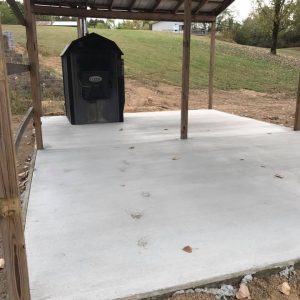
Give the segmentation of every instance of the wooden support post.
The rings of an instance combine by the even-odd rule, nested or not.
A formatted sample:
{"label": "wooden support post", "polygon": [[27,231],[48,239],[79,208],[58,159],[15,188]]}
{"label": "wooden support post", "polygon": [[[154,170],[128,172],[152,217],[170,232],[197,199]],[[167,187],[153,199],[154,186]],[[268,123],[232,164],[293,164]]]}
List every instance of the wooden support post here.
{"label": "wooden support post", "polygon": [[296,131],[300,130],[300,73],[299,76],[299,80],[297,96],[296,110],[295,117],[294,130]]}
{"label": "wooden support post", "polygon": [[77,21],[77,26],[78,38],[80,38],[86,35],[87,33],[87,25],[86,18],[78,18]]}
{"label": "wooden support post", "polygon": [[33,115],[35,130],[36,139],[36,143],[37,149],[43,149],[42,124],[41,126],[42,105],[42,101],[41,84],[40,80],[39,67],[38,48],[37,41],[36,22],[35,15],[31,11],[31,0],[24,0],[23,3],[24,3],[26,26],[27,43],[27,47],[30,69],[31,89],[33,108],[34,115]]}
{"label": "wooden support post", "polygon": [[9,5],[11,9],[14,13],[16,17],[19,21],[21,25],[25,26],[25,19],[22,12],[21,11],[16,1],[14,0],[7,0],[7,2]]}
{"label": "wooden support post", "polygon": [[30,298],[28,273],[23,228],[21,217],[21,207],[18,186],[16,165],[15,150],[11,126],[11,116],[6,66],[4,55],[2,31],[0,25],[0,224],[2,235],[9,296],[9,299],[16,300],[29,300]]}
{"label": "wooden support post", "polygon": [[184,0],[184,21],[183,44],[183,49],[182,72],[182,82],[181,105],[181,139],[187,139],[188,133],[188,111],[189,93],[190,57],[190,53],[191,31],[191,0]]}
{"label": "wooden support post", "polygon": [[82,26],[81,22],[82,18],[77,18],[77,34],[78,38],[79,38],[83,37]]}
{"label": "wooden support post", "polygon": [[213,84],[214,78],[215,60],[215,40],[216,28],[216,24],[214,21],[211,26],[211,33],[210,31],[211,37],[210,56],[209,75],[209,96],[208,109],[212,109],[213,107]]}

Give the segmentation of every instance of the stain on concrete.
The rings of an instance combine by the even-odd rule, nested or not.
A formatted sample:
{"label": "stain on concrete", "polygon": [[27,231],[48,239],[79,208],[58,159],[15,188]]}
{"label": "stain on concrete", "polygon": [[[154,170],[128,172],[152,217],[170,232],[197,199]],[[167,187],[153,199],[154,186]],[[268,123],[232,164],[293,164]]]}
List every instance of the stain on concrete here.
{"label": "stain on concrete", "polygon": [[139,212],[132,212],[134,213],[130,213],[130,215],[132,219],[139,220],[143,217],[143,213]]}
{"label": "stain on concrete", "polygon": [[146,237],[144,237],[140,238],[137,242],[137,245],[141,248],[142,248],[146,249],[148,244],[148,241]]}
{"label": "stain on concrete", "polygon": [[152,195],[148,192],[142,192],[142,196],[146,198],[152,197],[150,196]]}

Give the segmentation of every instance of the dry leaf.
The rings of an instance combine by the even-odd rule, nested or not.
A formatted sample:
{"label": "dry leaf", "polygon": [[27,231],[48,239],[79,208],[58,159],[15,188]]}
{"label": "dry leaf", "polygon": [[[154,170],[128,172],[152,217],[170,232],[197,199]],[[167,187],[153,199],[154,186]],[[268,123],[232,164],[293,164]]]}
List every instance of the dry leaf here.
{"label": "dry leaf", "polygon": [[285,178],[283,176],[279,174],[275,174],[274,177],[281,179]]}
{"label": "dry leaf", "polygon": [[251,298],[249,290],[246,284],[242,283],[241,282],[239,290],[236,294],[236,298],[239,299],[245,299],[250,300]]}
{"label": "dry leaf", "polygon": [[191,246],[187,245],[189,246],[185,246],[182,250],[188,253],[192,253],[193,250]]}
{"label": "dry leaf", "polygon": [[5,260],[2,258],[0,258],[0,269],[3,269],[5,264]]}
{"label": "dry leaf", "polygon": [[287,283],[289,282],[286,282],[282,283],[282,284],[278,286],[279,291],[284,294],[289,296],[290,294],[291,288],[289,284]]}

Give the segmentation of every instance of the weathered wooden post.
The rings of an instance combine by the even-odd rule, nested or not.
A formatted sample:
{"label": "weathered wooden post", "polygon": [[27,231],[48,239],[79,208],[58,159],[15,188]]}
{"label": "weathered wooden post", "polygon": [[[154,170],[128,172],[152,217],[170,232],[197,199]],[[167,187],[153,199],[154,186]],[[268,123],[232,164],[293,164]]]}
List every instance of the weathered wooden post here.
{"label": "weathered wooden post", "polygon": [[9,299],[14,300],[29,300],[30,296],[27,263],[22,221],[21,218],[21,207],[18,186],[15,151],[11,126],[11,116],[5,57],[1,25],[0,26],[0,223],[3,241],[4,252],[9,294]]}
{"label": "weathered wooden post", "polygon": [[86,35],[87,35],[87,25],[86,18],[78,18],[77,21],[77,30],[78,38],[80,38]]}
{"label": "weathered wooden post", "polygon": [[181,105],[181,139],[187,139],[188,135],[188,118],[189,86],[190,64],[190,53],[191,31],[191,0],[185,0],[184,5],[184,22],[183,45],[183,49],[182,72],[182,82]]}
{"label": "weathered wooden post", "polygon": [[36,22],[35,15],[31,11],[31,0],[24,0],[25,18],[26,26],[27,44],[27,48],[30,67],[31,88],[33,108],[33,116],[35,129],[36,141],[37,149],[43,149],[43,142],[41,121],[42,109],[42,98],[40,77],[39,70],[38,46],[37,41]]}
{"label": "weathered wooden post", "polygon": [[294,130],[296,131],[300,130],[300,73],[299,76],[299,80],[297,96],[296,108],[295,117]]}
{"label": "weathered wooden post", "polygon": [[211,31],[210,33],[211,37],[210,56],[209,75],[209,94],[208,109],[212,109],[213,107],[213,84],[214,78],[215,60],[215,42],[216,26],[216,22],[213,22],[211,26]]}

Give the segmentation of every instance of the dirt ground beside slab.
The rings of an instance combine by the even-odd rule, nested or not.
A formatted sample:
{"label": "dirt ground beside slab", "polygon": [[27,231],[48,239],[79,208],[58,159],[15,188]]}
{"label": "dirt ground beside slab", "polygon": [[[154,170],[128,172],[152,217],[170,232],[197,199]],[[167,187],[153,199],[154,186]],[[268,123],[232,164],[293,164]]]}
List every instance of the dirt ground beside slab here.
{"label": "dirt ground beside slab", "polygon": [[[226,112],[286,126],[293,127],[296,102],[296,96],[281,93],[273,94],[262,93],[248,90],[226,91],[216,90],[214,94],[214,109]],[[128,79],[126,82],[126,102],[125,111],[130,112],[153,111],[176,110],[180,109],[181,87],[173,86],[161,83],[154,85],[145,84],[137,81]],[[191,90],[190,94],[189,109],[198,109],[207,108],[208,104],[208,90]]]}
{"label": "dirt ground beside slab", "polygon": [[[253,275],[253,281],[247,284],[250,294],[252,300],[300,300],[300,268],[297,266],[295,269],[295,274],[288,279],[282,276],[281,277],[277,271],[271,275]],[[167,299],[169,300],[215,300],[216,296],[203,293],[196,293],[189,295],[184,295],[173,296]],[[279,291],[279,286],[286,281],[290,286],[290,295],[285,295]],[[234,287],[238,289],[239,284],[233,284]],[[234,297],[228,297],[225,299],[237,299]]]}
{"label": "dirt ground beside slab", "polygon": [[[282,94],[270,94],[255,92],[247,90],[231,91],[220,91],[216,90],[214,97],[214,108],[222,111],[290,127],[293,127],[296,98],[292,95]],[[180,87],[172,86],[160,83],[156,84],[145,83],[130,79],[126,79],[126,104],[125,108],[126,112],[176,110],[180,109],[180,99],[181,91]],[[256,278],[249,284],[249,288],[252,298],[256,300],[300,300],[300,272],[298,268],[297,275],[292,278],[290,282],[293,291],[289,297],[279,293],[277,286],[286,280],[276,275],[271,275],[260,278]],[[28,165],[28,158],[32,156],[34,144],[31,125],[28,129],[21,144],[17,159],[18,173],[24,172],[24,166]],[[190,109],[207,108],[207,101],[208,97],[207,90],[191,90],[190,101]],[[46,115],[63,114],[63,103],[60,101],[45,101],[43,105]],[[184,295],[168,298],[172,300],[208,300],[215,299],[215,296],[203,294],[195,294],[191,295]],[[7,299],[6,281],[4,270],[0,270],[0,299],[3,300]],[[21,116],[13,116],[13,129],[15,131],[22,118]],[[1,234],[0,232],[0,258],[3,257]]]}
{"label": "dirt ground beside slab", "polygon": [[[296,105],[296,96],[283,93],[277,93],[271,94],[258,92],[247,90],[230,91],[216,90],[214,93],[214,109],[242,116],[256,119],[289,127],[293,127],[294,123],[294,117]],[[168,85],[163,83],[155,84],[145,83],[130,79],[126,79],[126,95],[125,112],[144,112],[174,110],[180,110],[181,87]],[[208,90],[190,90],[189,109],[206,109],[208,105]],[[43,101],[43,108],[45,115],[64,114],[64,106],[62,101]]]}

